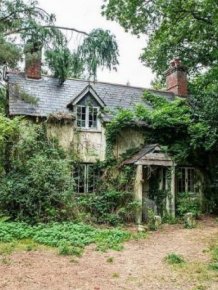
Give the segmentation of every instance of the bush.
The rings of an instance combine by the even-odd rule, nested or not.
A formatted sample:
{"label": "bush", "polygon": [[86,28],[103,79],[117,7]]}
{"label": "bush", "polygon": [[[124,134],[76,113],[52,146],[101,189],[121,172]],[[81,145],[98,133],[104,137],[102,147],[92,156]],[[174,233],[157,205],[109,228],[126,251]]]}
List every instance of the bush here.
{"label": "bush", "polygon": [[9,215],[13,219],[34,223],[39,222],[46,222],[54,220],[60,221],[68,218],[72,211],[73,203],[72,197],[73,195],[73,182],[71,174],[72,169],[71,164],[64,152],[58,145],[56,141],[47,139],[46,132],[42,125],[26,124],[21,123],[19,130],[20,134],[17,142],[13,142],[10,149],[11,154],[8,158],[9,165],[7,170],[1,179],[0,188],[0,208],[5,215]]}
{"label": "bush", "polygon": [[138,206],[137,202],[133,200],[133,195],[131,192],[110,190],[111,191],[106,191],[94,193],[90,195],[86,195],[80,196],[77,199],[78,206],[80,207],[81,211],[85,211],[91,214],[91,218],[93,222],[100,223],[107,223],[111,225],[117,225],[126,221],[132,221],[134,216],[135,211]]}
{"label": "bush", "polygon": [[178,196],[177,207],[177,211],[179,215],[179,216],[183,216],[187,213],[192,213],[194,217],[198,217],[201,213],[201,205],[200,198],[196,196],[193,196],[193,194],[185,192],[186,193],[182,193]]}

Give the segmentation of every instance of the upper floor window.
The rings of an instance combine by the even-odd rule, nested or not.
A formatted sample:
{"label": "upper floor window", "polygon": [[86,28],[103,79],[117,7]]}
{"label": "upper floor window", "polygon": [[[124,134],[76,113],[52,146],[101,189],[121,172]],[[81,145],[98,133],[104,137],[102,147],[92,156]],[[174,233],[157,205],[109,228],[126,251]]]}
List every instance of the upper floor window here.
{"label": "upper floor window", "polygon": [[77,116],[77,127],[89,129],[97,129],[98,127],[98,112],[99,108],[97,107],[90,106],[78,105],[76,114]]}

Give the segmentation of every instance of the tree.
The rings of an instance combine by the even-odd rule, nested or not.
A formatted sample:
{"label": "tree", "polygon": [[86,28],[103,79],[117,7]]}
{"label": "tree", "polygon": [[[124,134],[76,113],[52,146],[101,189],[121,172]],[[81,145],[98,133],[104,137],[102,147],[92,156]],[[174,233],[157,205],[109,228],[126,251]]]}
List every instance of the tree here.
{"label": "tree", "polygon": [[108,31],[104,31],[101,29],[94,29],[84,40],[77,48],[73,53],[67,48],[65,43],[61,42],[60,44],[57,43],[55,48],[46,52],[46,56],[49,66],[54,73],[54,75],[60,79],[60,83],[63,83],[66,78],[70,76],[72,77],[79,78],[82,76],[85,78],[92,78],[95,80],[97,76],[97,68],[101,67],[105,67],[110,70],[112,69],[116,70],[116,66],[118,63],[117,56],[118,58],[118,47],[114,36]]}
{"label": "tree", "polygon": [[217,78],[218,70],[218,2],[215,0],[168,0],[105,0],[105,4],[102,7],[102,12],[108,19],[117,21],[127,30],[137,35],[144,34],[148,36],[148,42],[141,56],[141,60],[147,65],[151,67],[158,76],[162,76],[162,84],[163,82],[163,72],[166,70],[171,59],[176,56],[180,58],[188,69],[190,76],[190,83],[191,105],[193,109],[193,113],[198,119],[203,120],[210,125],[217,139],[218,111],[217,112],[218,102],[217,92],[218,90]]}
{"label": "tree", "polygon": [[118,21],[125,30],[137,35],[144,34],[148,36],[148,43],[141,57],[144,62],[160,75],[165,71],[169,62],[173,57],[177,56],[181,58],[186,66],[189,68],[189,72],[195,73],[201,70],[212,66],[217,65],[218,55],[217,43],[218,41],[218,2],[215,0],[158,0],[105,0],[103,7],[103,13],[108,19]]}
{"label": "tree", "polygon": [[[81,76],[84,71],[89,71],[88,77],[92,76],[96,79],[97,66],[105,66],[109,69],[115,68],[118,63],[118,49],[115,38],[109,31],[95,30],[89,34],[74,28],[55,26],[55,15],[50,14],[38,6],[38,2],[33,0],[29,1],[19,0],[2,0],[0,3],[0,65],[7,63],[11,67],[15,67],[22,56],[24,44],[30,40],[34,43],[41,43],[45,51],[47,64],[49,65],[55,76],[59,78],[62,84],[68,76]],[[63,33],[67,30],[84,35],[83,43],[78,45],[72,53],[68,47],[68,41]],[[107,51],[105,48],[107,45]]]}

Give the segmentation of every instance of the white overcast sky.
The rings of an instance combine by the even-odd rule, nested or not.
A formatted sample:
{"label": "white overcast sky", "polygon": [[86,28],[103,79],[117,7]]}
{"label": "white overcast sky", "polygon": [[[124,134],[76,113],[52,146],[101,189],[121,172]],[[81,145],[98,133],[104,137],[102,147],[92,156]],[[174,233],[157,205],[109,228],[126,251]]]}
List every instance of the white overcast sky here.
{"label": "white overcast sky", "polygon": [[[133,86],[150,87],[150,83],[153,78],[153,76],[150,69],[145,67],[140,61],[139,57],[145,44],[145,39],[135,37],[129,33],[125,33],[123,29],[117,23],[105,20],[107,19],[101,16],[101,6],[104,0],[39,0],[40,7],[44,8],[47,11],[56,15],[58,25],[72,27],[89,32],[95,28],[101,28],[110,30],[116,36],[119,47],[120,55],[119,60],[120,64],[117,72],[101,71],[98,72],[98,81],[126,84],[128,82]],[[78,41],[81,39],[75,33],[71,41]]]}

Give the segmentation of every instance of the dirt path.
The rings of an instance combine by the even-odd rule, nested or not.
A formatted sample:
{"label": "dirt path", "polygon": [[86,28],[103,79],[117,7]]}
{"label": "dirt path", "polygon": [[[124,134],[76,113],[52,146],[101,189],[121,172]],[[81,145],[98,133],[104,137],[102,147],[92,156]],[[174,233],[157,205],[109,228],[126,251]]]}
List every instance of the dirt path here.
{"label": "dirt path", "polygon": [[[51,251],[16,252],[11,255],[8,263],[0,263],[0,289],[39,290],[79,289],[86,290],[106,290],[127,289],[131,290],[142,289],[148,290],[153,289],[169,290],[182,289],[197,289],[201,290],[208,289],[218,290],[218,277],[209,277],[202,264],[210,258],[205,251],[209,246],[210,241],[218,238],[218,223],[211,219],[207,219],[199,223],[198,228],[190,230],[184,229],[178,226],[166,226],[161,230],[150,235],[146,240],[134,241],[126,243],[124,251],[118,252],[112,251],[105,253],[96,252],[90,246],[86,251],[82,258],[62,257]],[[183,269],[175,269],[171,266],[167,265],[162,259],[170,252],[175,252],[183,255],[188,262],[193,266]]]}

